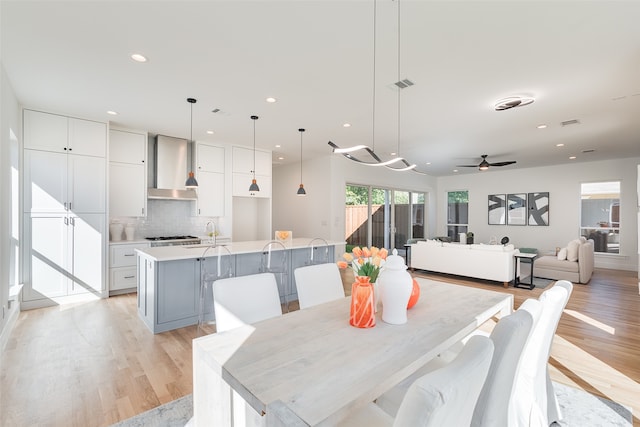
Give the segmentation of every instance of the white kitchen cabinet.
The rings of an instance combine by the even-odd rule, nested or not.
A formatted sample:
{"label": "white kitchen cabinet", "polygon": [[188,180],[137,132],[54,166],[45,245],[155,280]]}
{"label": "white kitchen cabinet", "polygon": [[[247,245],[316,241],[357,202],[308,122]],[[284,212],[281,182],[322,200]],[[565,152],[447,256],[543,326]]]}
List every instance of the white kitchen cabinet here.
{"label": "white kitchen cabinet", "polygon": [[147,155],[147,134],[143,132],[132,131],[116,129],[110,129],[109,134],[109,162],[126,163],[140,165],[146,163]]}
{"label": "white kitchen cabinet", "polygon": [[197,170],[198,172],[202,171],[224,173],[225,171],[225,151],[224,147],[200,142],[196,143],[196,158]]}
{"label": "white kitchen cabinet", "polygon": [[23,256],[24,296],[25,308],[34,308],[65,301],[56,298],[91,293],[101,297],[106,295],[106,201],[106,172],[107,124],[25,109],[23,113],[24,157],[23,180],[24,234]]}
{"label": "white kitchen cabinet", "polygon": [[24,114],[24,148],[47,151],[101,157],[106,157],[107,123],[68,117],[60,115],[25,109]]}
{"label": "white kitchen cabinet", "polygon": [[141,217],[146,215],[146,171],[144,165],[138,165],[123,163],[110,162],[109,167],[109,180],[110,184],[109,191],[109,212],[110,216],[121,217]]}
{"label": "white kitchen cabinet", "polygon": [[24,212],[52,212],[104,213],[106,209],[106,182],[105,159],[98,157],[76,155],[34,150],[24,150],[25,165],[24,196]]}
{"label": "white kitchen cabinet", "polygon": [[205,172],[199,171],[197,177],[198,185],[197,192],[198,196],[197,203],[197,215],[209,217],[222,217],[225,213],[224,209],[225,189],[225,173]]}
{"label": "white kitchen cabinet", "polygon": [[135,250],[149,247],[149,243],[133,243],[129,244],[110,244],[109,291],[111,296],[124,290],[128,291],[137,288],[137,277],[138,275],[136,263],[137,258]]}
{"label": "white kitchen cabinet", "polygon": [[[242,173],[253,174],[254,156],[253,149],[235,146],[232,149],[232,155],[233,173]],[[271,176],[272,172],[272,165],[271,152],[267,151],[257,150],[255,152],[255,170],[257,175]]]}
{"label": "white kitchen cabinet", "polygon": [[24,301],[33,301],[86,293],[93,293],[99,295],[104,291],[105,259],[104,252],[105,214],[39,214],[25,214],[25,219],[31,238],[27,243],[28,285],[24,287]]}
{"label": "white kitchen cabinet", "polygon": [[272,180],[271,153],[266,151],[255,150],[255,178],[259,187],[260,191],[254,192],[248,191],[254,176],[254,153],[253,149],[233,146],[232,151],[232,161],[233,169],[232,180],[233,196],[240,197],[249,197],[270,198],[272,194]]}
{"label": "white kitchen cabinet", "polygon": [[266,176],[256,175],[256,180],[259,187],[259,191],[255,192],[248,190],[252,182],[253,176],[250,174],[233,173],[232,180],[233,192],[233,196],[240,197],[270,198],[272,194],[272,187],[271,176]]}
{"label": "white kitchen cabinet", "polygon": [[142,132],[111,129],[109,144],[109,215],[113,217],[141,217],[146,215],[147,193],[147,134]]}
{"label": "white kitchen cabinet", "polygon": [[198,142],[195,147],[196,178],[198,182],[197,192],[198,196],[196,204],[196,212],[197,216],[214,217],[224,216],[225,184],[225,151],[224,147],[219,146],[206,143]]}

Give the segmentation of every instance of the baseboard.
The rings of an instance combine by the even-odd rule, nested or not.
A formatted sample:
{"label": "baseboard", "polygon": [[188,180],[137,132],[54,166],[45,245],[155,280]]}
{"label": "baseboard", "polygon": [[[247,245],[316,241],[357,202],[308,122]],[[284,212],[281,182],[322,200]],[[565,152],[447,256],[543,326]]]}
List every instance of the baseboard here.
{"label": "baseboard", "polygon": [[41,308],[60,305],[71,304],[93,301],[100,299],[107,298],[108,296],[108,292],[98,293],[95,294],[89,292],[85,293],[60,297],[48,298],[33,300],[26,300],[21,302],[21,310],[28,310]]}
{"label": "baseboard", "polygon": [[8,314],[7,320],[5,324],[0,333],[0,354],[2,354],[10,337],[12,331],[15,326],[20,312],[20,305],[19,301],[15,301],[10,305],[12,306]]}

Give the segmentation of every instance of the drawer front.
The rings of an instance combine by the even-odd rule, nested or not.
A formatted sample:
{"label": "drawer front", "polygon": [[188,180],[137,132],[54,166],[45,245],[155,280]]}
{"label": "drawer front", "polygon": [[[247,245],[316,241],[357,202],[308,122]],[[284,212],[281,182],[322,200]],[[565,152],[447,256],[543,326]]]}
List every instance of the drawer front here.
{"label": "drawer front", "polygon": [[137,288],[137,269],[135,266],[130,268],[125,268],[111,269],[110,274],[110,291],[116,290],[132,288]]}
{"label": "drawer front", "polygon": [[141,244],[139,245],[111,245],[111,267],[117,267],[136,266],[136,255],[135,248],[145,248],[149,246],[145,244]]}

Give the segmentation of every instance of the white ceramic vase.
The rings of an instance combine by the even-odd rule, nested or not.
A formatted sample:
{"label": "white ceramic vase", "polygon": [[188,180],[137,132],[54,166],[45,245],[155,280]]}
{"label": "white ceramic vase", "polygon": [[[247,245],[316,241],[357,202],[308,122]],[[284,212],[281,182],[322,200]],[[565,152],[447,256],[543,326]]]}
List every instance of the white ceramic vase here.
{"label": "white ceramic vase", "polygon": [[405,264],[403,258],[397,255],[397,251],[395,248],[392,255],[387,257],[384,267],[377,280],[381,296],[382,308],[382,320],[386,323],[399,325],[407,322],[407,307],[413,288],[412,277],[408,272]]}

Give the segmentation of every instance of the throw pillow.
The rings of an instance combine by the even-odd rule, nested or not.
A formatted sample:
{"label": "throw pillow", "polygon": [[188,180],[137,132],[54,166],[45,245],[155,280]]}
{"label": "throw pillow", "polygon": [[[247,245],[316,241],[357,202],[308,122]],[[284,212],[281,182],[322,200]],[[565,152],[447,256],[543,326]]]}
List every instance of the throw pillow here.
{"label": "throw pillow", "polygon": [[578,261],[578,251],[580,244],[581,244],[579,238],[568,243],[567,250],[567,260],[573,262]]}
{"label": "throw pillow", "polygon": [[562,248],[558,251],[557,258],[557,259],[562,261],[567,259],[567,248],[565,247],[566,248]]}

